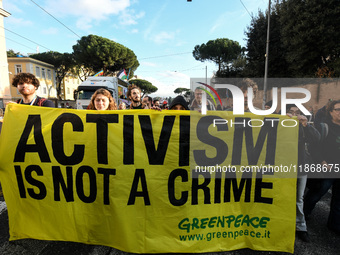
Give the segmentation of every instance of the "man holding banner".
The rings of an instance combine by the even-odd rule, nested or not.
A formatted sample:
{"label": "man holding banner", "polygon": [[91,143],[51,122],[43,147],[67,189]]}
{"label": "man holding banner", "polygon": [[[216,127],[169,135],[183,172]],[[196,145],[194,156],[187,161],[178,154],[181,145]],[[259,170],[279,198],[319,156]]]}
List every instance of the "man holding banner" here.
{"label": "man holding banner", "polygon": [[36,95],[36,90],[39,88],[40,84],[39,80],[32,74],[30,73],[20,73],[16,75],[15,75],[12,82],[12,86],[17,87],[18,91],[22,96],[22,98],[17,101],[18,104],[22,104],[38,106],[50,107],[54,107],[54,103],[51,101]]}
{"label": "man holding banner", "polygon": [[131,101],[130,108],[131,109],[149,109],[147,105],[143,104],[141,100],[141,90],[139,87],[134,84],[130,85],[129,84],[127,95],[128,99]]}
{"label": "man holding banner", "polygon": [[[201,87],[196,87],[194,93],[195,97],[190,106],[190,110],[202,111],[201,110],[202,100],[202,96],[206,96],[204,89]],[[206,101],[207,106],[207,110],[216,110],[214,105],[208,98]]]}
{"label": "man holding banner", "polygon": [[[298,166],[305,166],[305,164],[312,164],[307,156],[309,152],[305,150],[307,146],[317,146],[320,140],[320,135],[318,131],[312,126],[308,124],[308,120],[306,116],[302,115],[299,109],[294,105],[286,105],[287,115],[290,117],[296,116],[299,122],[299,126],[298,159]],[[310,242],[310,238],[307,231],[307,227],[304,213],[303,209],[304,207],[304,196],[307,180],[307,173],[298,171],[297,186],[296,211],[296,233],[298,238],[305,242]]]}

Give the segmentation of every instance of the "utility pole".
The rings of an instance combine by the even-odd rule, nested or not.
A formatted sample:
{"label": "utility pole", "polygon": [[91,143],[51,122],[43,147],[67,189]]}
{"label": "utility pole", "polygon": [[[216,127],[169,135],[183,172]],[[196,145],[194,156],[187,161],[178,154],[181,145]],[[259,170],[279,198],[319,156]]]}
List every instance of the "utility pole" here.
{"label": "utility pole", "polygon": [[270,29],[270,22],[271,4],[271,0],[269,0],[268,13],[268,19],[267,34],[266,49],[266,53],[265,58],[266,56],[265,63],[265,67],[264,84],[264,94],[263,98],[262,109],[264,109],[267,97],[267,84],[268,66],[269,48]]}

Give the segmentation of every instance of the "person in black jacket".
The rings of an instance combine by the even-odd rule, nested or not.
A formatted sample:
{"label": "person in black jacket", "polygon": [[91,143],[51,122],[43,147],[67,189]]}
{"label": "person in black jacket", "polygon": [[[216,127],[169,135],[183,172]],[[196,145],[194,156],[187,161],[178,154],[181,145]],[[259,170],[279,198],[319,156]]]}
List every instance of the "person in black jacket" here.
{"label": "person in black jacket", "polygon": [[171,110],[189,110],[188,104],[184,98],[182,98],[184,97],[180,95],[178,96],[172,100],[172,101],[169,108]]}
{"label": "person in black jacket", "polygon": [[340,235],[340,181],[339,177],[340,165],[340,100],[335,100],[327,104],[325,110],[326,115],[322,122],[317,126],[320,128],[321,138],[321,144],[318,146],[317,161],[328,169],[328,174],[327,178],[322,179],[319,185],[319,187],[311,189],[306,193],[305,200],[304,211],[306,215],[310,215],[316,204],[329,189],[332,185],[332,196],[328,221],[327,225],[329,229],[333,231],[338,235]]}
{"label": "person in black jacket", "polygon": [[[298,153],[298,166],[302,165],[309,164],[308,159],[306,156],[306,143],[314,145],[318,143],[320,139],[320,135],[318,131],[312,126],[308,124],[308,120],[306,116],[302,115],[298,107],[294,105],[287,105],[286,109],[287,111],[287,115],[291,117],[296,115],[299,122]],[[305,191],[307,179],[307,174],[303,172],[298,171],[297,186],[296,209],[296,233],[298,238],[305,242],[311,242],[307,231],[307,227],[303,209],[304,205],[303,196]]]}

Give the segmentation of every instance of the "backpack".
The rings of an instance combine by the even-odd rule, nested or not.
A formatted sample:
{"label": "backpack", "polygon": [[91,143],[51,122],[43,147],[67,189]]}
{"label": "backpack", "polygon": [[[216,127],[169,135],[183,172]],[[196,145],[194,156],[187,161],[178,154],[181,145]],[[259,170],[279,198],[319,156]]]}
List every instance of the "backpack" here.
{"label": "backpack", "polygon": [[319,130],[321,137],[320,141],[321,143],[324,142],[328,134],[329,128],[328,129],[328,124],[323,122],[322,121],[319,125],[320,129],[319,127],[320,130]]}
{"label": "backpack", "polygon": [[46,98],[42,98],[38,97],[37,106],[42,106],[43,104],[47,99]]}
{"label": "backpack", "polygon": [[[36,106],[42,106],[43,104],[47,99],[45,98],[37,97],[38,101],[37,99],[37,103]],[[15,102],[19,104],[22,99],[19,99]]]}

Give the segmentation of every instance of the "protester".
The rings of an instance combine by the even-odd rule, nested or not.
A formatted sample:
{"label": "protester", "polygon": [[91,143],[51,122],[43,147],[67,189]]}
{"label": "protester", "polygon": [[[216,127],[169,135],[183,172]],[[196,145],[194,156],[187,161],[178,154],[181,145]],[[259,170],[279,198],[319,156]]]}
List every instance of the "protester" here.
{"label": "protester", "polygon": [[148,96],[145,96],[142,101],[143,104],[148,106],[149,109],[153,108],[152,107],[152,97]]}
{"label": "protester", "polygon": [[265,110],[269,110],[272,106],[272,100],[271,100],[265,103]]}
{"label": "protester", "polygon": [[119,108],[117,109],[121,110],[125,110],[126,108],[126,104],[123,102],[122,101],[119,105]]}
{"label": "protester", "polygon": [[[264,108],[265,106],[265,110],[268,110],[272,108],[273,102],[271,99],[270,101],[266,102]],[[273,114],[277,114],[276,108],[274,112],[273,113]]]}
{"label": "protester", "polygon": [[[256,83],[252,80],[247,78],[248,79],[242,79],[241,82],[238,82],[237,86],[240,88],[243,94],[244,98],[244,110],[245,112],[249,112],[248,101],[248,89],[249,87],[252,88],[253,94],[253,100],[255,99],[258,89],[258,87]],[[233,95],[228,89],[227,91],[227,100],[226,105],[223,110],[228,111],[233,111],[233,104],[234,100]]]}
{"label": "protester", "polygon": [[[319,142],[320,138],[320,134],[313,126],[309,125],[306,116],[302,115],[298,107],[294,105],[286,105],[287,115],[291,117],[296,115],[299,122],[298,153],[298,166],[308,164],[310,164],[306,155],[306,143],[313,145],[315,145]],[[305,191],[307,179],[307,173],[298,171],[297,186],[296,209],[296,233],[298,238],[305,242],[310,242],[310,238],[307,231],[307,227],[303,209],[303,196]]]}
{"label": "protester", "polygon": [[157,99],[156,98],[153,102],[153,105],[159,107],[160,107],[160,101]]}
{"label": "protester", "polygon": [[188,104],[184,98],[182,98],[184,97],[180,95],[178,96],[172,100],[172,101],[169,107],[170,110],[189,110]]}
{"label": "protester", "polygon": [[312,106],[308,107],[308,110],[311,114],[307,116],[308,122],[308,123],[313,124],[314,124],[314,119],[315,115],[314,117],[314,111]]}
{"label": "protester", "polygon": [[51,101],[36,95],[36,90],[39,88],[40,84],[39,80],[32,74],[30,73],[20,73],[16,75],[15,75],[12,81],[12,86],[13,86],[17,88],[19,93],[21,94],[22,98],[16,101],[18,102],[15,103],[21,104],[37,106],[50,107],[55,107],[54,103]]}
{"label": "protester", "polygon": [[115,100],[112,96],[110,92],[108,90],[101,88],[97,90],[96,90],[94,94],[92,95],[90,103],[87,109],[92,110],[117,110],[117,106]]}
{"label": "protester", "polygon": [[245,112],[249,112],[248,99],[248,88],[252,88],[253,94],[253,101],[256,97],[257,91],[258,91],[258,87],[256,83],[252,80],[248,78],[242,80],[239,85],[241,90],[242,90],[244,97],[244,110]]}
{"label": "protester", "polygon": [[327,110],[326,112],[327,107],[331,104],[333,100],[331,99],[329,99],[325,106],[324,106],[317,111],[314,117],[314,126],[318,129],[320,129],[320,123],[325,123],[327,119]]}
{"label": "protester", "polygon": [[164,100],[161,107],[162,109],[167,110],[169,109],[168,104],[168,102]]}
{"label": "protester", "polygon": [[134,84],[130,85],[129,84],[127,95],[128,99],[131,101],[130,108],[131,109],[149,109],[147,105],[144,105],[141,101],[141,89],[137,86]]}
{"label": "protester", "polygon": [[[320,151],[316,154],[318,157],[318,162],[327,167],[330,173],[335,170],[334,166],[340,166],[340,100],[336,100],[328,103],[325,109],[327,115],[322,120],[318,126],[321,136],[321,143],[318,147]],[[320,180],[318,187],[312,188],[308,191],[305,197],[304,213],[308,216],[310,215],[316,204],[327,192],[329,188],[333,185],[332,190],[332,196],[327,226],[338,235],[340,235],[340,179],[330,178]]]}
{"label": "protester", "polygon": [[[192,110],[201,111],[202,103],[202,96],[204,92],[201,87],[196,87],[194,92],[195,96],[195,97],[190,106],[190,110]],[[216,110],[214,104],[208,99],[206,99],[207,110]]]}

